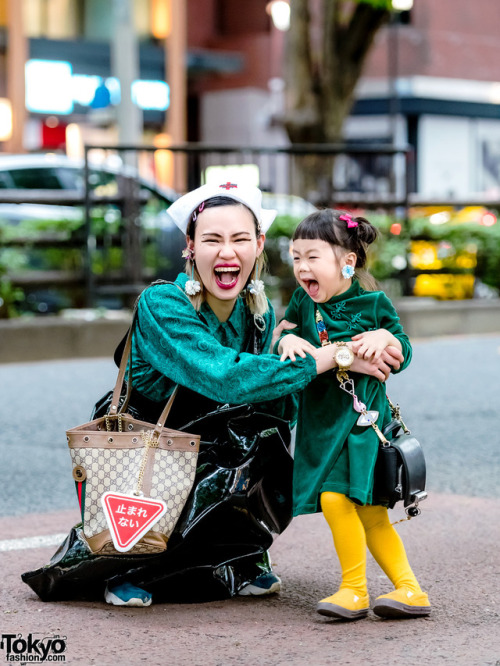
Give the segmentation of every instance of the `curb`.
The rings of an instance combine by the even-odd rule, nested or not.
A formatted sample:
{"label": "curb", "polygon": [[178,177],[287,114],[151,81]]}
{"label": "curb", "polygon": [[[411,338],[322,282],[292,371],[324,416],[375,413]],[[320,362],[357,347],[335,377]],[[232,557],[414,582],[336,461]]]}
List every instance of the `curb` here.
{"label": "curb", "polygon": [[112,317],[105,316],[91,320],[50,316],[27,319],[17,319],[0,321],[0,363],[25,362],[60,359],[98,357],[110,357],[129,326],[132,318],[131,313],[120,313],[116,316],[114,312]]}

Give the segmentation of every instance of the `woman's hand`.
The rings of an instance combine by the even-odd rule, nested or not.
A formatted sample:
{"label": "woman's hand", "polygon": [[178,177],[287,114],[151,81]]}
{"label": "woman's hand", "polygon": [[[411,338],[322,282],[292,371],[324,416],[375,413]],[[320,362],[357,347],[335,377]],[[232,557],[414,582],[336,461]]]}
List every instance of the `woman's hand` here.
{"label": "woman's hand", "polygon": [[296,354],[304,359],[307,353],[314,356],[318,350],[309,342],[293,334],[287,334],[281,339],[278,350],[281,355],[280,360],[283,361],[287,359],[294,361],[296,360]]}
{"label": "woman's hand", "polygon": [[398,370],[404,361],[404,357],[400,348],[390,345],[384,351],[381,356],[381,360],[390,366],[393,370]]}
{"label": "woman's hand", "polygon": [[396,347],[388,346],[381,354],[377,361],[373,358],[366,359],[356,356],[351,367],[354,372],[370,375],[382,381],[386,381],[390,375],[391,369],[399,369],[400,366],[404,359],[400,350]]}
{"label": "woman's hand", "polygon": [[271,353],[274,349],[274,346],[285,330],[290,330],[296,328],[296,324],[294,324],[284,319],[275,327],[272,334],[271,345]]}
{"label": "woman's hand", "polygon": [[401,344],[394,335],[385,329],[379,329],[377,330],[360,333],[352,337],[352,350],[359,358],[370,359],[377,361],[381,358],[383,352],[388,346],[392,346],[401,349]]}

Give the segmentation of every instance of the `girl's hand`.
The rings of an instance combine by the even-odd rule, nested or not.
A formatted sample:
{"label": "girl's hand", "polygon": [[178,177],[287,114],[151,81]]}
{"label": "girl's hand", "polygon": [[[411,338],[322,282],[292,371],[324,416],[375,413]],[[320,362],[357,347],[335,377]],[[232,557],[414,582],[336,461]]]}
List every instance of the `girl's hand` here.
{"label": "girl's hand", "polygon": [[352,347],[353,352],[359,357],[365,359],[370,359],[377,362],[381,357],[384,350],[391,345],[401,350],[401,345],[395,336],[385,329],[378,329],[378,330],[363,332],[352,337],[353,342]]}
{"label": "girl's hand", "polygon": [[280,360],[283,361],[288,358],[294,362],[296,359],[296,354],[303,358],[308,354],[315,355],[317,349],[312,344],[301,338],[292,334],[287,334],[280,342],[278,350],[281,355]]}
{"label": "girl's hand", "polygon": [[272,334],[271,345],[271,350],[273,350],[276,343],[281,336],[284,330],[290,330],[296,328],[296,324],[291,323],[284,319],[275,327]]}

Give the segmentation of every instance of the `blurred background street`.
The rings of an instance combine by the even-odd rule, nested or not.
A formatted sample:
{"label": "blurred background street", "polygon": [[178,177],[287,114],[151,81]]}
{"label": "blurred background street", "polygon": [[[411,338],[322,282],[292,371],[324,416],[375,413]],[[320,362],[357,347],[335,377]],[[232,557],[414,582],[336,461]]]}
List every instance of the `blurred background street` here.
{"label": "blurred background street", "polygon": [[[500,11],[492,0],[123,0],[0,0],[0,559],[2,570],[1,632],[62,634],[68,637],[67,662],[111,666],[126,663],[225,666],[328,664],[500,666],[499,587],[500,510],[498,404],[500,365]],[[367,217],[380,231],[368,268],[391,297],[414,344],[414,359],[408,371],[390,378],[389,393],[426,449],[429,498],[422,506],[422,516],[398,527],[435,606],[431,618],[409,624],[376,620],[343,626],[314,617],[314,603],[337,584],[338,569],[321,515],[300,517],[276,542],[271,552],[284,582],[284,593],[271,599],[240,599],[203,605],[162,605],[138,612],[82,602],[43,605],[20,581],[20,572],[43,565],[78,514],[64,430],[88,419],[92,406],[116,381],[111,352],[128,326],[135,297],[155,278],[172,279],[183,267],[184,237],[169,220],[166,210],[179,195],[204,183],[224,184],[244,180],[262,188],[264,207],[279,211],[265,243],[269,267],[265,288],[279,317],[294,288],[289,242],[297,223],[317,207],[343,208]],[[386,592],[381,574],[372,566],[369,572],[371,595]]]}
{"label": "blurred background street", "polygon": [[317,206],[343,207],[367,216],[381,231],[369,267],[391,298],[490,302],[497,310],[500,281],[500,122],[498,111],[499,16],[494,3],[482,0],[473,8],[468,0],[374,0],[336,1],[339,11],[327,11],[331,3],[309,0],[294,5],[285,0],[258,0],[241,5],[229,0],[0,0],[0,319],[59,314],[84,307],[100,311],[128,309],[142,289],[155,277],[171,279],[183,266],[180,256],[184,239],[165,214],[169,205],[182,193],[203,183],[220,184],[242,179],[264,190],[264,206],[279,210],[265,246],[271,269],[266,288],[276,308],[286,306],[294,286],[288,242],[298,222]]}

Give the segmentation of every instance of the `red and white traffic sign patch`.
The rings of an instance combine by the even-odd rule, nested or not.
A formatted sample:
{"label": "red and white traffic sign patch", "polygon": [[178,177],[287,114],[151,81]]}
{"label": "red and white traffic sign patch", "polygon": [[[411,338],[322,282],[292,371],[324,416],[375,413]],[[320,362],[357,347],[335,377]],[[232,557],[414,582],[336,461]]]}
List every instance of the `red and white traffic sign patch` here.
{"label": "red and white traffic sign patch", "polygon": [[166,512],[168,506],[161,500],[156,500],[149,498],[112,492],[107,492],[102,495],[101,500],[115,549],[121,552],[127,552],[137,543]]}

